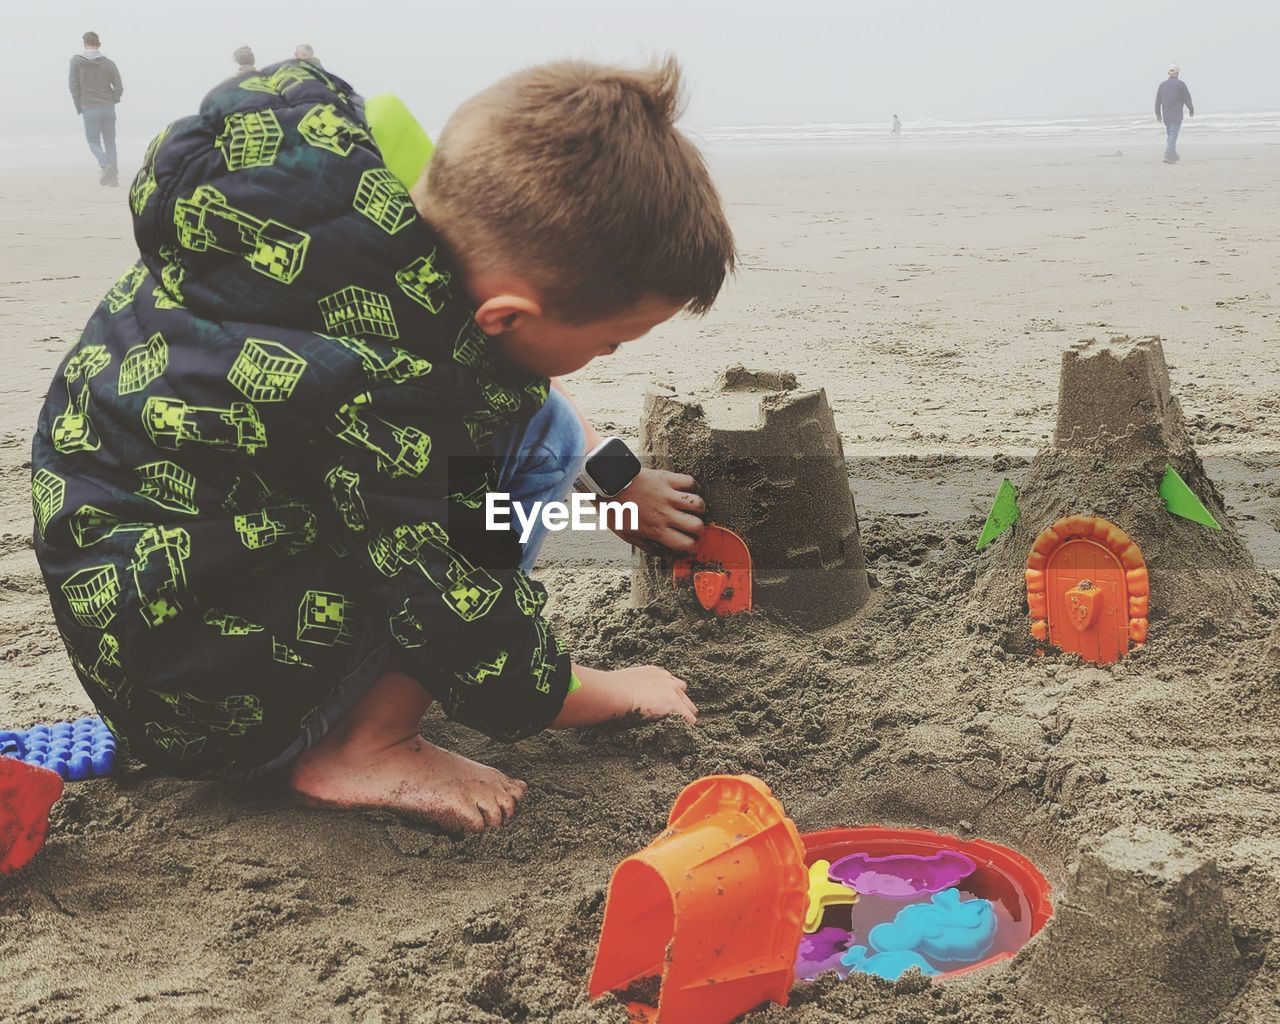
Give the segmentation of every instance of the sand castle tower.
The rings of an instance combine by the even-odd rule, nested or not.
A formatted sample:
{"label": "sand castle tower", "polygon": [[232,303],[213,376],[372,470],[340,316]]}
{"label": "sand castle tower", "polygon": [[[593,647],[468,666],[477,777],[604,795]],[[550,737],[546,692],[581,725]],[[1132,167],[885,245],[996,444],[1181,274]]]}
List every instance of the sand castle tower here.
{"label": "sand castle tower", "polygon": [[1057,901],[1054,917],[1030,957],[1022,982],[1024,991],[1044,1004],[1092,1009],[1118,1024],[1210,1024],[1230,1000],[1242,979],[1242,963],[1233,936],[1222,881],[1216,863],[1172,835],[1139,826],[1125,826],[1108,833],[1082,851],[1067,891]]}
{"label": "sand castle tower", "polygon": [[[755,608],[771,610],[806,628],[821,628],[849,617],[866,602],[869,593],[859,530],[840,439],[824,390],[799,390],[795,375],[733,367],[719,376],[714,394],[698,402],[663,392],[647,395],[641,426],[641,446],[650,467],[693,474],[708,505],[709,519],[742,535],[751,550]],[[638,554],[633,564],[632,589],[634,601],[643,605],[672,595],[670,562]]]}
{"label": "sand castle tower", "polygon": [[[1144,596],[1132,608],[1150,623],[1151,636],[1189,630],[1204,636],[1245,603],[1258,584],[1253,562],[1226,514],[1223,500],[1194,450],[1179,404],[1172,393],[1162,346],[1157,337],[1081,341],[1063,353],[1057,421],[1052,444],[1039,453],[1016,486],[1021,515],[1015,530],[988,549],[975,589],[985,619],[1016,626],[1011,635],[1024,636],[1028,603],[1033,621],[1040,613],[1026,570],[1045,567],[1034,555],[1037,548],[1053,558],[1054,538],[1041,533],[1065,517],[1098,517],[1118,528],[1117,557],[1126,538],[1137,543],[1149,578],[1149,603]],[[1194,521],[1171,514],[1160,490],[1171,467],[1215,524]],[[1147,627],[1145,620],[1132,631],[1135,641]],[[1074,593],[1082,606],[1092,594]],[[1128,572],[1137,562],[1136,556],[1121,567]]]}

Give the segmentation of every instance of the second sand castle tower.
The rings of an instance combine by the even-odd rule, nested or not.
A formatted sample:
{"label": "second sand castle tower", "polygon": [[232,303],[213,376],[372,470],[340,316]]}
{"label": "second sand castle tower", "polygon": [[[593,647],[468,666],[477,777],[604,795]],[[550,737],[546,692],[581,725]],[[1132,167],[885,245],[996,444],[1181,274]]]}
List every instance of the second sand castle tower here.
{"label": "second sand castle tower", "polygon": [[[1255,591],[1258,572],[1226,513],[1224,502],[1195,451],[1178,400],[1173,396],[1162,344],[1157,336],[1081,341],[1063,353],[1056,425],[1052,443],[1036,455],[1017,488],[1021,516],[1016,531],[994,546],[986,567],[978,575],[975,614],[1014,626],[1015,635],[1024,636],[1033,556],[1048,531],[1068,520],[1096,517],[1114,525],[1141,548],[1150,582],[1150,628],[1152,638],[1187,629],[1200,636],[1216,630]],[[1201,523],[1173,514],[1162,494],[1172,472],[1206,514]]]}

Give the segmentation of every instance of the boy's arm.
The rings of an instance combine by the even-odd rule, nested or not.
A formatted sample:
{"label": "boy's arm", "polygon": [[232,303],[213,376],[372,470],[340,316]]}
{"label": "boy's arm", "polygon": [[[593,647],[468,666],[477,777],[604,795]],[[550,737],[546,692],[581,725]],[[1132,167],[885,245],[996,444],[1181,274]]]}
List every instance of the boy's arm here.
{"label": "boy's arm", "polygon": [[75,60],[73,56],[70,62],[68,83],[70,92],[77,114],[83,113],[80,100],[80,82]]}
{"label": "boy's arm", "polygon": [[449,716],[505,742],[530,735],[550,725],[560,712],[570,686],[571,660],[541,615],[546,591],[519,568],[521,548],[514,531],[486,531],[484,496],[496,483],[493,459],[478,455],[461,412],[452,406],[449,396],[398,385],[358,394],[340,406],[330,428],[336,439],[329,447],[325,479],[365,585],[365,615],[383,616],[396,646],[396,665],[438,699]]}
{"label": "boy's arm", "polygon": [[[693,550],[704,524],[700,517],[706,507],[704,501],[694,490],[696,483],[691,476],[645,468],[632,484],[615,496],[614,500],[634,502],[637,510],[637,530],[625,529],[617,519],[612,529],[623,541],[656,554],[670,553],[685,554]],[[584,430],[588,453],[604,439],[586,417],[560,378],[552,378],[551,384],[572,406]]]}
{"label": "boy's arm", "polygon": [[117,66],[113,61],[111,64],[111,75],[110,82],[116,102],[119,102],[123,94],[122,80]]}
{"label": "boy's arm", "polygon": [[574,665],[575,680],[580,680],[581,685],[572,689],[553,725],[557,728],[574,728],[633,715],[648,720],[674,715],[680,716],[692,726],[697,721],[697,708],[687,694],[687,683],[658,666],[645,665],[612,671],[606,671]]}

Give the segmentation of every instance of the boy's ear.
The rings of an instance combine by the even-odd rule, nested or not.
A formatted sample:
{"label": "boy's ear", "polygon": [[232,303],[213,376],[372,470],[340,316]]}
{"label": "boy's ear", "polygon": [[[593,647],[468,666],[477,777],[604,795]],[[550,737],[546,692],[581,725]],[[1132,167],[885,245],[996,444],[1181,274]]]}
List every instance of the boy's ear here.
{"label": "boy's ear", "polygon": [[499,335],[516,329],[528,321],[542,316],[542,311],[539,303],[531,298],[511,293],[505,293],[490,298],[481,304],[475,314],[475,322],[485,334],[492,336]]}

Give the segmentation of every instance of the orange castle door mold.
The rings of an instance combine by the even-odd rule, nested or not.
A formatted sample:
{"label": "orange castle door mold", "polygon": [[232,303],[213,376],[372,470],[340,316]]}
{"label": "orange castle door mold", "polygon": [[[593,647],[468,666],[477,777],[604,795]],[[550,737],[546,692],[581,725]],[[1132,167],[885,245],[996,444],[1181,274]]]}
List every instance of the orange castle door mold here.
{"label": "orange castle door mold", "polygon": [[1138,545],[1118,526],[1101,517],[1078,515],[1061,518],[1037,536],[1027,560],[1025,575],[1032,636],[1097,664],[1110,664],[1127,655],[1130,642],[1141,645],[1147,639],[1150,590],[1148,570]]}
{"label": "orange castle door mold", "polygon": [[794,977],[794,964],[807,905],[807,878],[803,844],[793,823],[762,780],[745,776],[711,776],[692,783],[679,794],[670,813],[667,830],[616,868],[610,883],[600,940],[588,988],[592,998],[654,976],[661,978],[657,1006],[629,1005],[633,1019],[661,1024],[724,1024],[768,1000],[785,1005]]}
{"label": "orange castle door mold", "polygon": [[744,540],[735,532],[714,524],[707,523],[693,553],[673,561],[672,572],[673,583],[678,587],[691,581],[697,601],[703,609],[718,616],[724,616],[752,611],[752,564],[750,552]]}

